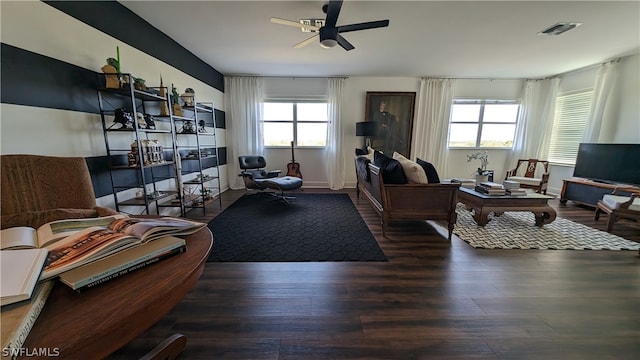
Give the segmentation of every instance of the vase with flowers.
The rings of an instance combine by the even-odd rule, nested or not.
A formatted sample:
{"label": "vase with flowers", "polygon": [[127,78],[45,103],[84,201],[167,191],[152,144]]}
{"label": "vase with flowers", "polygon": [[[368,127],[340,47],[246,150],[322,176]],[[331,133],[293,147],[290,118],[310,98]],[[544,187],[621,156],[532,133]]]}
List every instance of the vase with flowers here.
{"label": "vase with flowers", "polygon": [[477,169],[472,175],[475,175],[476,179],[476,184],[484,181],[488,181],[489,173],[487,172],[488,158],[488,153],[485,151],[479,151],[472,154],[467,154],[467,162],[471,162],[473,160],[480,160],[481,164]]}

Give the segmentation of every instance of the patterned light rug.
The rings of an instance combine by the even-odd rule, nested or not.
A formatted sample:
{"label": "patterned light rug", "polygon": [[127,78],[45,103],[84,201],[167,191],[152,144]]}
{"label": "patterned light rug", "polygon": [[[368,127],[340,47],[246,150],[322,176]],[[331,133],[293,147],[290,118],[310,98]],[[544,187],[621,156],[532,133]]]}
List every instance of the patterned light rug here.
{"label": "patterned light rug", "polygon": [[493,216],[485,227],[477,226],[470,212],[466,210],[462,204],[458,204],[457,211],[458,217],[454,232],[460,238],[475,248],[494,249],[543,249],[566,250],[636,250],[640,249],[639,243],[565,219],[557,217],[555,221],[540,228],[535,226],[534,214],[527,212],[507,212],[498,217]]}

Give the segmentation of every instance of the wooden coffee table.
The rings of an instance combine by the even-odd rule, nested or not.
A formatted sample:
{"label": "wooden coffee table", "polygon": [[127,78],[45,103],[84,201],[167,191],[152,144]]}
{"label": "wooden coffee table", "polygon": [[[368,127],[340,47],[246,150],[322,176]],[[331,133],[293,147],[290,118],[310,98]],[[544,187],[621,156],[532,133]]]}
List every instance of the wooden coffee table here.
{"label": "wooden coffee table", "polygon": [[207,227],[185,238],[188,251],[105,283],[79,294],[60,282],[56,283],[41,313],[22,347],[30,349],[47,349],[57,352],[61,358],[82,359],[93,359],[104,358],[135,338],[153,325],[174,307],[196,283],[202,272],[212,245],[212,234]]}
{"label": "wooden coffee table", "polygon": [[554,221],[557,215],[555,210],[548,204],[548,200],[554,197],[535,193],[529,193],[525,196],[491,195],[484,194],[468,188],[460,187],[457,195],[458,201],[463,203],[469,211],[473,211],[473,218],[479,226],[483,226],[487,224],[489,220],[488,216],[491,212],[498,216],[507,211],[521,211],[532,212],[535,217],[535,225],[540,227]]}

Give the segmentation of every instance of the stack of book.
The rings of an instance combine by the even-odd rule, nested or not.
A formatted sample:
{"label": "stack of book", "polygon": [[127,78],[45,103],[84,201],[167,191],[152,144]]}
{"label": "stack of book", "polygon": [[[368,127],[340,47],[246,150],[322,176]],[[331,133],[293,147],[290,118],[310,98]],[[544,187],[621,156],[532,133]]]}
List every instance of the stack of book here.
{"label": "stack of book", "polygon": [[503,180],[503,185],[506,191],[506,194],[512,196],[526,196],[527,192],[524,189],[520,188],[520,183],[515,181],[505,180],[504,182]]}
{"label": "stack of book", "polygon": [[453,178],[449,181],[451,181],[451,183],[459,183],[461,187],[463,187],[473,189],[475,186],[475,180],[473,179]]}
{"label": "stack of book", "polygon": [[486,181],[481,183],[477,185],[476,184],[475,191],[490,195],[504,195],[507,193],[506,192],[503,185],[498,183]]}

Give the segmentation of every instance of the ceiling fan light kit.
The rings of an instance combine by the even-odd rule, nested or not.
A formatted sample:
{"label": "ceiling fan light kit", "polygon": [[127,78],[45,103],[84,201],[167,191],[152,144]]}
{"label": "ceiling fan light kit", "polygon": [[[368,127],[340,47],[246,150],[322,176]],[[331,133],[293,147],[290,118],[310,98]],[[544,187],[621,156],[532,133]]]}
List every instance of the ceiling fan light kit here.
{"label": "ceiling fan light kit", "polygon": [[320,46],[324,48],[331,48],[339,45],[347,51],[354,49],[355,47],[339,34],[345,32],[356,31],[389,26],[389,20],[383,20],[352,24],[340,26],[336,26],[337,21],[343,1],[339,1],[330,1],[321,8],[326,15],[326,20],[316,19],[302,19],[297,22],[289,20],[271,17],[271,22],[283,25],[298,27],[304,32],[317,32],[319,33],[293,46],[295,48],[300,48],[305,46],[319,38]]}

